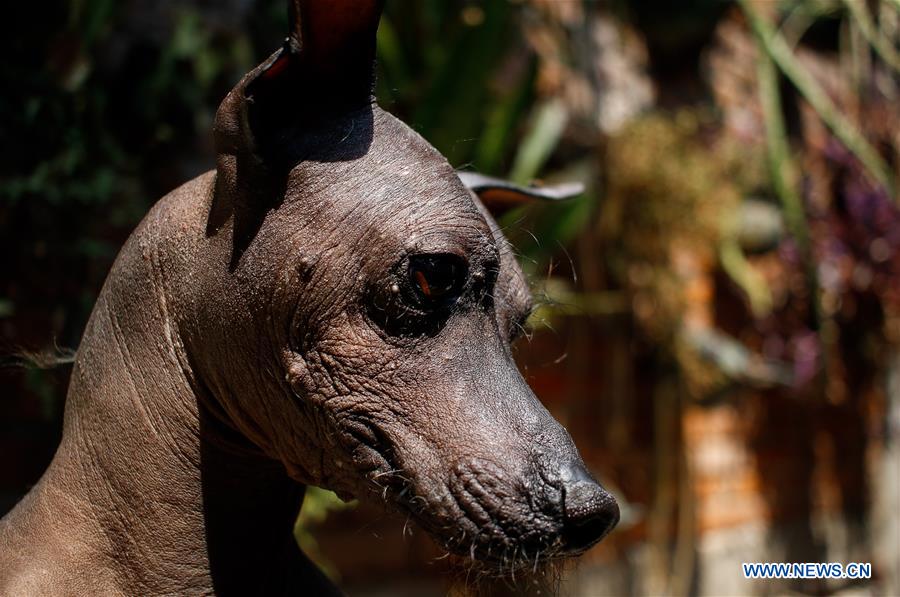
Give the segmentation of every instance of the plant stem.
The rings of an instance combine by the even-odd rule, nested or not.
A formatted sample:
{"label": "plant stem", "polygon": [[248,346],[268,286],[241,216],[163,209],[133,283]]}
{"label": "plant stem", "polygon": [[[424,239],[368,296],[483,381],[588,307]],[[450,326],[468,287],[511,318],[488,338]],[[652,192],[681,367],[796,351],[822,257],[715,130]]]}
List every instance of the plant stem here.
{"label": "plant stem", "polygon": [[856,0],[844,0],[844,3],[853,19],[857,22],[859,29],[863,36],[885,63],[896,71],[900,73],[900,53],[878,33],[864,2]]}
{"label": "plant stem", "polygon": [[[791,158],[784,121],[775,60],[771,52],[760,52],[758,63],[759,86],[765,129],[768,158],[773,187],[783,206],[787,228],[797,243],[800,252],[806,285],[809,291],[810,326],[819,337],[823,357],[822,362],[823,382],[827,373],[826,353],[829,339],[823,333],[823,316],[820,287],[815,260],[812,249],[806,215],[802,200],[797,191],[797,170]],[[763,27],[753,26],[761,44],[765,44]],[[765,22],[755,13],[750,18],[758,24]],[[739,0],[747,11],[753,11],[746,0]]]}
{"label": "plant stem", "polygon": [[844,117],[831,99],[815,80],[799,63],[783,39],[768,22],[763,19],[752,5],[751,0],[738,0],[760,42],[768,55],[803,96],[836,137],[855,155],[874,179],[886,188],[889,194],[897,200],[895,180],[889,166],[856,128]]}
{"label": "plant stem", "polygon": [[568,112],[560,100],[550,100],[538,106],[533,117],[529,131],[523,140],[514,161],[510,176],[511,180],[520,184],[529,184],[538,174],[560,141],[569,117]]}

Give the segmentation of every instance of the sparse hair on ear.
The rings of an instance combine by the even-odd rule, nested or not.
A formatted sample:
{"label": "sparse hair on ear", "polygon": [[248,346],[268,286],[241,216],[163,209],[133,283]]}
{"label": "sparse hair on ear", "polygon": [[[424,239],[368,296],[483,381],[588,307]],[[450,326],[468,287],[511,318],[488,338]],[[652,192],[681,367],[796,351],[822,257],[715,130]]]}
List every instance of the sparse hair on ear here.
{"label": "sparse hair on ear", "polygon": [[523,186],[504,180],[469,171],[457,171],[459,178],[467,188],[478,196],[481,201],[494,217],[498,217],[510,210],[533,201],[543,201],[556,202],[574,198],[584,192],[584,185],[580,183],[564,183],[553,185],[539,185]]}

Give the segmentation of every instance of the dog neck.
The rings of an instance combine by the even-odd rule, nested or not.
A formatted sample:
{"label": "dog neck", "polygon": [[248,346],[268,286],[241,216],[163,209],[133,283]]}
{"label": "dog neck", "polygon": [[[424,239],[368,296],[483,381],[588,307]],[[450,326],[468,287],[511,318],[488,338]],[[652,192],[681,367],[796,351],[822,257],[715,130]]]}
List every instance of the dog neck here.
{"label": "dog neck", "polygon": [[[53,462],[42,480],[0,527],[0,539],[18,548],[4,551],[20,562],[0,562],[0,593],[27,587],[42,592],[67,592],[83,583],[89,569],[93,589],[99,583],[124,594],[244,593],[248,592],[279,593],[293,586],[322,587],[315,592],[331,592],[323,575],[302,555],[292,535],[305,487],[287,478],[282,465],[264,456],[249,440],[235,431],[204,390],[203,380],[197,378],[179,339],[163,282],[166,259],[152,243],[154,218],[164,217],[157,213],[148,218],[120,255],[94,309],[79,350],[68,393],[63,438]],[[55,574],[71,574],[72,578],[41,576],[41,568]],[[3,578],[3,570],[19,570],[17,578]]]}

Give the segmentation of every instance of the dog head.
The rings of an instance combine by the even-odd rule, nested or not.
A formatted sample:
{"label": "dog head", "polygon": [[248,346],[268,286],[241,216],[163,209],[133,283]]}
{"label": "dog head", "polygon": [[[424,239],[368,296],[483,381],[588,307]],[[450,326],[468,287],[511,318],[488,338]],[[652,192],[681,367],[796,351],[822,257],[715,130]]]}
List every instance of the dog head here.
{"label": "dog head", "polygon": [[579,553],[601,539],[618,521],[617,503],[588,473],[569,435],[540,404],[515,366],[510,349],[532,307],[527,283],[491,213],[542,191],[522,189],[473,175],[460,176],[436,150],[404,124],[380,109],[372,98],[375,33],[382,5],[376,0],[293,1],[293,32],[280,50],[244,78],[222,103],[216,119],[218,170],[207,233],[220,252],[222,266],[198,282],[197,304],[203,315],[192,334],[206,382],[219,407],[233,425],[302,482],[332,489],[345,497],[379,496],[407,511],[446,548],[483,560],[525,561]]}

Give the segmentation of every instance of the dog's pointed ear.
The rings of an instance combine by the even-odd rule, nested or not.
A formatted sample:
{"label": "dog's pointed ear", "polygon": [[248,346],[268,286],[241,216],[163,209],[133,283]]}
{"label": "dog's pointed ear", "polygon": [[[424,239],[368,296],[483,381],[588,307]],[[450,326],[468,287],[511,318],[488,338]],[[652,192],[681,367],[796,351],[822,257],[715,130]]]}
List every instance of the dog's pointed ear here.
{"label": "dog's pointed ear", "polygon": [[260,228],[266,212],[284,198],[288,175],[292,167],[303,160],[337,161],[359,157],[369,150],[373,134],[373,99],[376,35],[384,0],[288,0],[290,33],[280,49],[244,77],[222,102],[216,114],[214,131],[217,159],[215,191],[207,223],[207,234],[217,234],[232,217],[233,243],[231,267],[235,267]]}
{"label": "dog's pointed ear", "polygon": [[299,133],[371,102],[374,84],[376,35],[384,0],[288,0],[290,32],[282,47],[242,79],[221,104],[216,116],[215,131],[218,153],[234,154],[248,151],[263,162],[278,162]]}
{"label": "dog's pointed ear", "polygon": [[580,183],[566,183],[543,186],[521,186],[505,180],[491,177],[474,172],[458,171],[457,173],[464,186],[477,195],[481,201],[494,217],[499,217],[510,210],[535,200],[555,202],[573,198],[585,192],[584,185]]}

